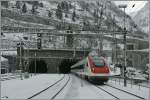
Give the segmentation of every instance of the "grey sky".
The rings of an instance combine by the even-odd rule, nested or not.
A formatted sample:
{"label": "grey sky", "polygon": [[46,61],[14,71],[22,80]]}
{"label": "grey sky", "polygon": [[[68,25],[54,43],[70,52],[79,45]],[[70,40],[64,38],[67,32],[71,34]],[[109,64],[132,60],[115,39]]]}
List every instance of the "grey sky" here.
{"label": "grey sky", "polygon": [[[133,12],[137,12],[138,11],[142,8],[144,7],[144,5],[149,1],[139,1],[133,0],[131,1],[114,1],[116,5],[125,4],[127,4],[126,13],[129,14]],[[132,9],[132,7],[135,3],[135,5]]]}

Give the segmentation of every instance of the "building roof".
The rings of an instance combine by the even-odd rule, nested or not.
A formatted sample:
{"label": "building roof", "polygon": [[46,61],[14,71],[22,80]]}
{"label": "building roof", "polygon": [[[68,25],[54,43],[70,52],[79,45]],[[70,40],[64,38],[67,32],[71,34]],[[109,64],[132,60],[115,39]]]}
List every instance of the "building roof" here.
{"label": "building roof", "polygon": [[1,62],[6,61],[7,61],[9,60],[3,57],[1,57]]}

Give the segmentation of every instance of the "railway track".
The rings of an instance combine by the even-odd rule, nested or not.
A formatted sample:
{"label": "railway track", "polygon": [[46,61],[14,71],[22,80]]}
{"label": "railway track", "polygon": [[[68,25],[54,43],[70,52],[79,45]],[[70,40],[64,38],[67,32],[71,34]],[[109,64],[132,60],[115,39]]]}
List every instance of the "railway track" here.
{"label": "railway track", "polygon": [[69,78],[62,88],[53,96],[52,95],[51,99],[55,99],[59,94],[67,85],[70,80],[70,75]]}
{"label": "railway track", "polygon": [[[126,99],[124,100],[128,99],[126,100],[132,99],[137,100],[135,99],[142,100],[140,99],[145,100],[147,99],[145,98],[140,96],[132,93],[118,88],[107,84],[99,85],[95,85],[95,84],[88,81],[85,82],[89,82],[87,83],[91,84],[102,91],[108,94],[113,97],[114,100],[114,98],[118,100]],[[85,80],[81,78],[82,81],[86,81]]]}
{"label": "railway track", "polygon": [[96,87],[103,91],[104,91],[115,98],[119,100],[122,99],[141,99],[139,100],[144,99],[145,100],[145,98],[139,96],[134,94],[121,89],[115,87],[107,84],[105,84],[102,86],[93,85]]}
{"label": "railway track", "polygon": [[20,77],[20,75],[11,75],[9,76],[5,75],[7,76],[2,76],[1,79],[1,81],[11,80],[12,79],[16,79]]}
{"label": "railway track", "polygon": [[[70,76],[68,74],[68,78],[66,82],[64,83],[66,84],[62,84],[64,85],[60,87],[62,88],[58,89],[58,91],[56,93],[52,94],[51,93],[51,97],[49,98],[47,98],[42,96],[39,95],[45,94],[43,93],[48,94],[46,93],[47,91],[49,95],[50,94],[49,91],[51,91],[52,93],[53,89],[50,89],[54,87],[55,88],[55,87],[58,88],[57,85],[64,82],[63,79],[64,81],[66,76],[65,74],[62,78],[57,81],[46,88],[33,95],[26,99],[41,99],[41,96],[42,98],[43,99],[55,99],[62,91],[67,85],[70,80]],[[55,90],[56,90],[57,89],[55,89]]]}

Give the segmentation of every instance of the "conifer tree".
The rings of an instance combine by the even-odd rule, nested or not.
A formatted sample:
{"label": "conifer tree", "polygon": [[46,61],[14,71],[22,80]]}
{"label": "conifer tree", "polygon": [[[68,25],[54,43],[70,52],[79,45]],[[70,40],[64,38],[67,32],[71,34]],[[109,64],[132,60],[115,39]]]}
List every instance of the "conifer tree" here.
{"label": "conifer tree", "polygon": [[35,14],[35,7],[36,6],[32,5],[32,9],[31,10],[32,14]]}
{"label": "conifer tree", "polygon": [[48,13],[48,17],[51,17],[52,16],[52,12],[49,11]]}
{"label": "conifer tree", "polygon": [[65,12],[65,17],[68,18],[68,14],[66,13]]}
{"label": "conifer tree", "polygon": [[39,5],[40,7],[44,7],[43,3],[40,3]]}
{"label": "conifer tree", "polygon": [[72,14],[72,21],[77,21],[75,20],[76,14],[75,9]]}
{"label": "conifer tree", "polygon": [[8,5],[9,7],[8,1],[1,1],[1,5],[2,5],[7,8],[8,8]]}
{"label": "conifer tree", "polygon": [[20,1],[16,1],[16,8],[18,9],[22,8],[20,6]]}
{"label": "conifer tree", "polygon": [[37,1],[33,1],[33,4],[36,9],[38,8],[39,2]]}
{"label": "conifer tree", "polygon": [[25,2],[22,8],[22,12],[25,13],[27,12],[27,8]]}
{"label": "conifer tree", "polygon": [[56,16],[58,19],[62,19],[63,15],[62,14],[62,9],[60,4],[58,4],[56,11]]}

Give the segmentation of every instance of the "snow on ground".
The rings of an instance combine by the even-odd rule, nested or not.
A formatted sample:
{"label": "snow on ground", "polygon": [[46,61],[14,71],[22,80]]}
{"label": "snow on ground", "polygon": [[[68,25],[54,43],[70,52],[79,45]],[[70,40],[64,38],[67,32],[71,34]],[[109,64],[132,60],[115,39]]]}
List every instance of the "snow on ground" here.
{"label": "snow on ground", "polygon": [[127,84],[127,88],[126,86],[125,88],[123,82],[119,82],[121,83],[109,80],[108,83],[110,85],[114,86],[118,88],[129,92],[134,94],[145,98],[148,99],[149,95],[150,90],[149,92],[150,89],[145,87],[140,87],[136,85]]}
{"label": "snow on ground", "polygon": [[113,75],[111,76],[116,75],[120,75],[121,73],[121,72],[120,68],[115,68],[112,70],[110,70],[110,75]]}
{"label": "snow on ground", "polygon": [[[46,88],[50,85],[54,83],[58,80],[63,77],[63,74],[38,74],[36,75],[31,77],[27,79],[19,80],[21,79],[15,79],[3,81],[1,82],[2,84],[1,91],[2,97],[8,97],[8,99],[26,99],[36,93]],[[84,81],[74,75],[70,74],[70,80],[66,87],[64,88],[62,92],[58,93],[60,94],[54,99],[114,99],[114,97],[113,97],[107,93],[99,89],[86,81]],[[136,86],[134,84],[131,88],[131,85],[128,84],[126,88],[125,86],[124,88],[123,83],[120,82],[120,84],[115,82],[116,81],[108,81],[108,84],[112,85],[123,90],[131,92],[135,94],[146,98],[146,99],[148,98],[149,90],[148,88]],[[57,93],[63,85],[67,82],[68,78],[69,77],[65,77],[63,80],[52,87],[45,92],[36,97],[37,99],[41,98],[43,99],[47,99],[51,97]],[[102,84],[102,86],[105,90],[105,85],[103,86]],[[123,94],[120,95],[124,96]],[[69,76],[67,75],[66,75],[64,76]],[[111,91],[113,92],[112,89]]]}
{"label": "snow on ground", "polygon": [[21,79],[15,79],[4,81],[1,82],[1,93],[2,97],[3,97],[7,96],[9,100],[10,99],[25,99],[42,90],[46,88],[51,84],[52,84],[58,80],[62,77],[63,77],[63,75],[55,74],[42,74],[34,76],[33,76],[27,79],[19,80]]}
{"label": "snow on ground", "polygon": [[[63,77],[63,75],[53,74],[43,74],[41,75],[37,75],[32,77],[28,79],[21,80],[17,79],[15,79],[4,81],[2,83],[2,97],[8,97],[8,99],[25,99],[40,91],[44,89],[58,80],[62,77]],[[95,99],[103,98],[104,99],[112,99],[113,97],[103,91],[100,90],[87,82],[80,79],[80,78],[73,76],[75,75],[70,75],[71,77],[71,79],[67,85],[64,89],[56,98],[57,99],[92,99],[96,98]],[[50,88],[51,89],[43,93],[37,97],[35,98],[42,98],[46,99],[51,97],[52,96],[65,84],[68,77],[64,77],[66,78],[61,82],[59,83],[55,86]]]}
{"label": "snow on ground", "polygon": [[68,99],[113,99],[111,98],[115,99],[113,97],[103,91],[100,90],[94,86],[85,81],[84,81],[77,77],[73,75],[71,75],[71,83],[68,83],[72,86],[67,87],[66,92],[67,92],[65,96],[60,96],[55,99],[65,99],[63,98]]}
{"label": "snow on ground", "polygon": [[[133,81],[129,80],[127,80],[127,82],[129,85],[130,87],[131,85],[131,83],[138,86],[146,87],[150,87],[149,84],[149,82],[147,81],[143,81],[140,83],[135,83],[135,79],[131,78],[133,79]],[[121,79],[113,77],[109,79],[111,80],[109,81],[114,81],[116,83],[122,82],[123,84],[124,80],[125,79],[119,78]]]}

